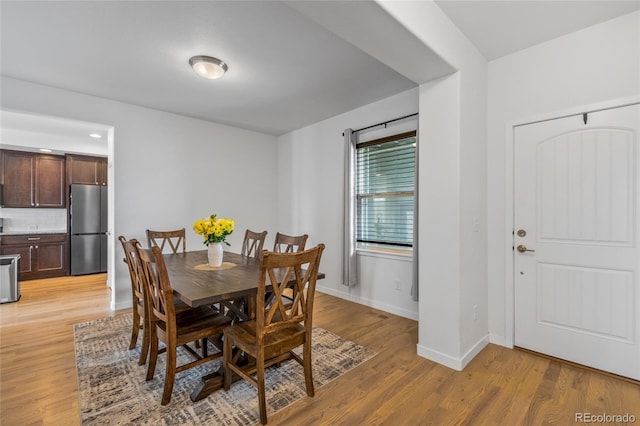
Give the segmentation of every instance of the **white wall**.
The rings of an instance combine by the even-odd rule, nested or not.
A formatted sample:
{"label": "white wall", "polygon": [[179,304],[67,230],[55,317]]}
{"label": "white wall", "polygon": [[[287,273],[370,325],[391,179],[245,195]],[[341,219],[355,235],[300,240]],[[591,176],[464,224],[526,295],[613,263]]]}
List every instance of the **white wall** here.
{"label": "white wall", "polygon": [[512,152],[507,144],[506,125],[515,121],[526,122],[533,116],[548,116],[554,112],[579,112],[581,106],[595,104],[640,94],[640,12],[635,12],[612,20],[489,62],[488,86],[489,90],[488,115],[488,186],[490,190],[488,196],[489,327],[492,341],[502,345],[510,339],[505,335],[508,323],[513,324],[512,314],[508,314],[508,292],[504,286],[511,286],[511,277],[505,277],[506,256],[511,256],[510,233],[504,226],[510,221],[505,215],[507,204],[510,172],[504,166],[509,163],[508,153]]}
{"label": "white wall", "polygon": [[[114,144],[110,161],[110,180],[114,198],[114,216],[109,228],[114,238],[120,235],[145,241],[144,233],[146,228],[165,229],[187,228],[187,250],[203,249],[199,236],[191,231],[192,224],[197,219],[213,213],[236,219],[236,230],[229,240],[233,250],[240,250],[245,228],[276,230],[276,138],[272,136],[100,98],[3,77],[0,109],[25,112],[105,124],[114,126]],[[131,305],[129,277],[124,262],[112,262],[115,268],[115,308],[119,309]],[[113,243],[111,259],[121,259],[121,247]]]}
{"label": "white wall", "polygon": [[419,257],[420,279],[420,322],[418,354],[456,369],[461,369],[488,343],[487,253],[486,210],[487,144],[486,140],[487,64],[481,55],[434,2],[411,2],[379,1],[380,5],[445,61],[458,70],[456,74],[423,84],[420,88],[420,214],[420,253]]}
{"label": "white wall", "polygon": [[[296,234],[305,232],[309,234],[308,248],[322,241],[326,246],[320,269],[326,273],[326,278],[317,282],[318,290],[375,307],[407,317],[417,319],[417,303],[411,300],[412,263],[410,258],[358,255],[359,284],[353,287],[346,287],[341,284],[341,268],[343,199],[344,141],[342,133],[347,128],[357,129],[417,112],[418,108],[418,89],[416,88],[278,137],[278,229],[283,232]],[[400,291],[396,290],[395,280],[401,283]]]}

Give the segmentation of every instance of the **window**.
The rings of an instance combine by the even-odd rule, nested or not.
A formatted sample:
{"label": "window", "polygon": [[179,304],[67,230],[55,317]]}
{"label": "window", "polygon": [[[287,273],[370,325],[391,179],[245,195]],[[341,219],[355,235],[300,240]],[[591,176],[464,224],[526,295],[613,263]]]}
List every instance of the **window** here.
{"label": "window", "polygon": [[358,247],[376,246],[404,248],[413,248],[415,165],[416,141],[416,131],[396,135],[362,143],[356,145],[355,172],[356,218],[356,239]]}

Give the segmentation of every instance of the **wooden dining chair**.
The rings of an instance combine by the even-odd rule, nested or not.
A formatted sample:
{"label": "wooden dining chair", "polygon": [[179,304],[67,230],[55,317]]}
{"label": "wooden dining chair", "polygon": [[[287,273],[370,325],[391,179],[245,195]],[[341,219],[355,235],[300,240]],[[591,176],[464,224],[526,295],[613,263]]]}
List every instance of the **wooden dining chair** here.
{"label": "wooden dining chair", "polygon": [[298,236],[292,236],[284,234],[277,232],[274,243],[273,251],[277,253],[286,253],[299,252],[304,250],[308,235],[306,234]]}
{"label": "wooden dining chair", "polygon": [[[236,374],[256,387],[258,391],[261,424],[267,424],[265,393],[265,368],[293,358],[304,367],[306,391],[309,396],[314,396],[311,350],[313,304],[319,265],[325,244],[320,244],[313,249],[295,253],[282,253],[264,252],[256,300],[256,314],[254,320],[237,323],[224,329],[224,388],[229,391],[232,381],[232,373]],[[232,351],[234,347],[255,359],[255,366],[248,368],[242,365],[237,365]],[[280,296],[284,289],[291,285],[296,290],[292,308],[286,309]],[[303,344],[302,357],[298,356],[293,350]],[[269,284],[273,288],[271,296],[265,298]]]}
{"label": "wooden dining chair", "polygon": [[[163,342],[166,348],[166,365],[164,387],[161,404],[166,406],[170,401],[176,373],[192,368],[222,356],[222,351],[208,355],[207,344],[208,338],[221,335],[224,327],[230,324],[229,318],[221,314],[216,310],[208,306],[187,309],[177,312],[172,302],[173,292],[161,249],[157,246],[147,249],[136,247],[142,265],[143,275],[149,302],[150,324],[150,354],[146,380],[153,379],[159,351],[159,341]],[[181,345],[195,360],[177,367],[177,349]],[[202,339],[202,356],[187,344]],[[213,342],[220,348],[220,341]]]}
{"label": "wooden dining chair", "polygon": [[143,334],[142,346],[138,363],[141,365],[145,364],[149,350],[149,335],[148,331],[149,327],[147,323],[149,318],[148,309],[146,302],[146,298],[144,294],[145,288],[142,276],[142,271],[136,248],[139,244],[136,239],[126,240],[125,236],[119,236],[118,239],[122,245],[124,253],[124,262],[127,264],[130,276],[132,295],[132,307],[133,317],[131,337],[129,348],[131,350],[136,347],[139,331],[142,330]]}
{"label": "wooden dining chair", "polygon": [[[141,244],[135,239],[127,240],[123,235],[117,238],[121,242],[125,256],[123,260],[127,265],[130,276],[132,295],[132,309],[133,317],[131,338],[129,347],[130,351],[136,347],[139,331],[142,330],[142,345],[139,360],[139,365],[145,365],[150,347],[149,342],[149,326],[147,322],[150,317],[149,312],[149,308],[145,294],[146,289],[144,283],[142,266],[136,248]],[[173,301],[176,313],[190,308],[189,306],[174,296]]]}
{"label": "wooden dining chair", "polygon": [[248,229],[245,232],[241,253],[242,255],[257,258],[262,257],[263,247],[267,233],[267,231],[264,231],[261,233],[254,232]]}
{"label": "wooden dining chair", "polygon": [[162,252],[164,252],[165,245],[168,244],[169,249],[175,254],[180,250],[180,246],[182,246],[182,252],[186,252],[186,232],[184,228],[171,231],[156,231],[147,229],[146,233],[149,247],[159,246]]}

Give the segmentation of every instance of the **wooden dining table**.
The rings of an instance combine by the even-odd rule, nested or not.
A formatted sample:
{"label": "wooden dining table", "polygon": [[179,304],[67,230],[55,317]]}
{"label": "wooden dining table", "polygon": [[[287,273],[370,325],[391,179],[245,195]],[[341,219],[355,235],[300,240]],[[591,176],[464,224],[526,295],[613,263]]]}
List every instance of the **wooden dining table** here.
{"label": "wooden dining table", "polygon": [[[163,255],[174,293],[177,297],[191,307],[218,304],[235,321],[242,321],[252,319],[254,315],[255,303],[255,297],[261,274],[261,261],[255,258],[241,255],[236,253],[225,251],[222,266],[217,268],[207,266],[207,250]],[[205,397],[214,391],[223,387],[223,371],[222,367],[216,371],[202,377],[200,382],[191,394],[190,399],[195,402]],[[317,278],[321,279],[325,277],[324,273],[319,272]],[[268,292],[271,286],[267,285],[266,289]]]}

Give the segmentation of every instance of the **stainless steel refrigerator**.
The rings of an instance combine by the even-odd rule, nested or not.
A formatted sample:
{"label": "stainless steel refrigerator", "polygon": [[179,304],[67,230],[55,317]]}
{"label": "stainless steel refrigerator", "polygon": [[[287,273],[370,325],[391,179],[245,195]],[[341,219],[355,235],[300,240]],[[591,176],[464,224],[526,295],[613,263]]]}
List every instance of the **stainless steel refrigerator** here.
{"label": "stainless steel refrigerator", "polygon": [[70,188],[70,225],[71,275],[81,275],[107,272],[107,186],[72,184]]}

